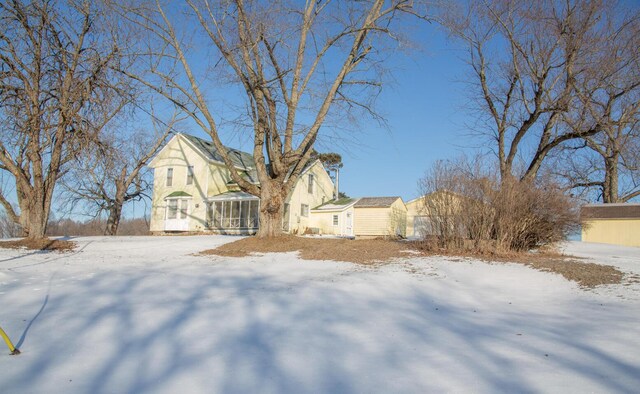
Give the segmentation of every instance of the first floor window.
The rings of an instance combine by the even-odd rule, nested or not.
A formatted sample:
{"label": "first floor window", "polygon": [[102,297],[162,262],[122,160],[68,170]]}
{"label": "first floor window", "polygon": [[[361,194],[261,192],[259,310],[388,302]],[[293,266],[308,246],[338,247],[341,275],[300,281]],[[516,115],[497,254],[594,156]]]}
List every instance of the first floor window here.
{"label": "first floor window", "polygon": [[306,204],[301,204],[301,208],[300,215],[304,217],[308,217],[309,213],[309,206]]}
{"label": "first floor window", "polygon": [[167,219],[186,219],[188,214],[189,206],[189,199],[168,199],[167,202]]}
{"label": "first floor window", "polygon": [[174,199],[170,200],[168,200],[168,208],[167,219],[175,219],[177,218],[178,206],[178,200]]}
{"label": "first floor window", "polygon": [[333,224],[334,226],[338,226],[339,222],[339,216],[337,215],[333,215]]}
{"label": "first floor window", "polygon": [[180,202],[180,219],[186,219],[187,217],[189,205],[189,200],[183,199],[184,200],[179,200]]}

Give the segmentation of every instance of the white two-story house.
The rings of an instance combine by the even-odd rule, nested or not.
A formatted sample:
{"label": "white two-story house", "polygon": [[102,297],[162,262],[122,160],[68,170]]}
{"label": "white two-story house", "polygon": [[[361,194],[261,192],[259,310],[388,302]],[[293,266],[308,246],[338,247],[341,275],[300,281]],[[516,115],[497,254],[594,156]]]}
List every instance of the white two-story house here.
{"label": "white two-story house", "polygon": [[[176,134],[152,160],[148,166],[154,170],[154,178],[150,230],[154,233],[175,232],[212,232],[226,234],[251,234],[257,231],[259,224],[258,215],[260,202],[258,197],[242,192],[233,181],[219,154],[211,142],[186,134]],[[308,164],[286,201],[283,225],[284,230],[293,233],[302,233],[313,225],[310,211],[333,198],[334,188],[333,182],[320,161],[316,160]],[[247,180],[258,183],[253,157],[250,154],[229,148],[229,152],[236,167]]]}

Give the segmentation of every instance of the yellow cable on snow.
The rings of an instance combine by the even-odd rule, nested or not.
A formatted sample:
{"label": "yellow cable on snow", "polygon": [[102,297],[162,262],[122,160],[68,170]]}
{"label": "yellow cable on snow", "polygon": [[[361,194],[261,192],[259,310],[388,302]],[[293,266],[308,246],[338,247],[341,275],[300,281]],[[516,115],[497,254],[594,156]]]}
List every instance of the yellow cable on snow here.
{"label": "yellow cable on snow", "polygon": [[4,340],[8,347],[11,352],[11,355],[15,355],[20,354],[20,351],[16,348],[15,347],[8,336],[0,326],[0,335]]}

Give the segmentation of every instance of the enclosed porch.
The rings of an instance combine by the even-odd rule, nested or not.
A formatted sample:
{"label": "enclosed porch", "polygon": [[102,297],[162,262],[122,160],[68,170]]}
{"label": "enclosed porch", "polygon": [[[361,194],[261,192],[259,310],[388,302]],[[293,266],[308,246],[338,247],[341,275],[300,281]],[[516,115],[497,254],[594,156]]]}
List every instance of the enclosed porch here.
{"label": "enclosed porch", "polygon": [[227,192],[207,199],[207,228],[212,231],[222,234],[252,234],[256,233],[259,227],[259,198],[244,192]]}

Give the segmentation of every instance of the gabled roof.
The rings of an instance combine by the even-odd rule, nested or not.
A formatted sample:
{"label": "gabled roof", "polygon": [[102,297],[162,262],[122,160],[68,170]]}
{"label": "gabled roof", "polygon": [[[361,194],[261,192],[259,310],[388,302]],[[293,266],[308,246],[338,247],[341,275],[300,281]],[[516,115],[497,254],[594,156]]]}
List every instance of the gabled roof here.
{"label": "gabled roof", "polygon": [[[232,148],[226,147],[228,153],[235,167],[240,170],[240,175],[250,182],[255,184],[259,184],[255,161],[251,154]],[[194,136],[189,134],[177,133],[165,146],[163,150],[170,144],[173,139],[183,137],[191,147],[201,154],[204,159],[224,165],[222,157],[212,142]],[[307,162],[300,173],[302,175],[314,166],[318,161],[324,170],[321,160],[315,159]],[[162,150],[150,161],[149,166],[153,168],[153,162],[161,155]],[[293,169],[290,169],[287,178],[291,175]],[[235,182],[231,181],[227,184],[235,184]]]}
{"label": "gabled roof", "polygon": [[341,198],[337,200],[331,200],[324,203],[312,209],[312,210],[329,211],[340,211],[349,207],[355,204],[359,200],[354,198]]}
{"label": "gabled roof", "polygon": [[[241,175],[251,183],[258,183],[258,179],[254,160],[251,154],[227,147],[227,151],[235,167],[241,170]],[[212,142],[187,134],[180,133],[175,136],[185,138],[192,146],[195,149],[207,160],[217,162],[224,165],[222,157]]]}
{"label": "gabled roof", "polygon": [[364,197],[359,199],[355,206],[357,208],[382,208],[389,207],[396,201],[401,198],[398,195],[393,197]]}
{"label": "gabled roof", "polygon": [[[187,134],[180,134],[187,139],[209,159],[214,161],[223,162],[222,156],[220,154],[213,144],[213,143],[197,137]],[[251,154],[227,147],[227,151],[234,165],[238,167],[246,170],[255,168],[255,163],[252,155]]]}

